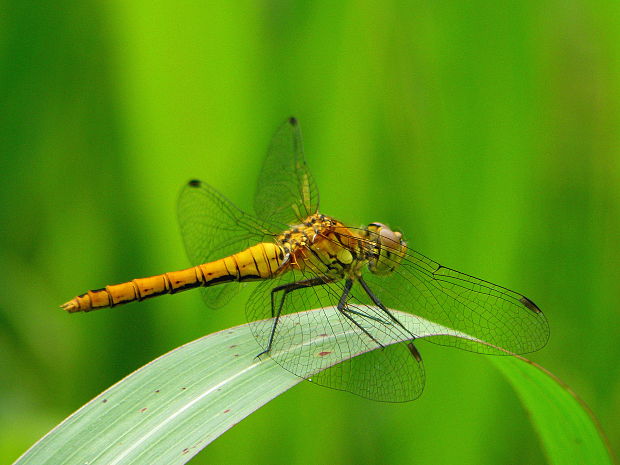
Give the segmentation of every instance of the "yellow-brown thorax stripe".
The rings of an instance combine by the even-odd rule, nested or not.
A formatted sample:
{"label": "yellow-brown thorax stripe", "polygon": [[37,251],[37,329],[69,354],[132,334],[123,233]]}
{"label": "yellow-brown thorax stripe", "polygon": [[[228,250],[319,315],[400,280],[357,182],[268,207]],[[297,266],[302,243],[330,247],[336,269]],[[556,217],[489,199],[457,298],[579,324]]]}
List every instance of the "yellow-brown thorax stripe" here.
{"label": "yellow-brown thorax stripe", "polygon": [[121,284],[109,285],[104,288],[96,290],[91,290],[62,305],[62,308],[71,313],[81,311],[86,312],[102,308],[109,307],[153,297],[168,293],[172,294],[181,291],[201,286],[209,286],[224,282],[257,280],[271,278],[285,270],[280,266],[284,257],[284,252],[281,246],[274,243],[264,242],[253,246],[243,251],[215,261],[179,271],[170,272],[151,277],[135,279]]}
{"label": "yellow-brown thorax stripe", "polygon": [[290,268],[310,272],[314,275],[324,276],[330,279],[340,279],[346,276],[354,277],[358,275],[362,267],[367,263],[366,252],[363,244],[366,240],[337,220],[321,214],[315,214],[305,219],[304,223],[294,226],[277,237],[277,242],[281,245],[286,255],[290,254]]}

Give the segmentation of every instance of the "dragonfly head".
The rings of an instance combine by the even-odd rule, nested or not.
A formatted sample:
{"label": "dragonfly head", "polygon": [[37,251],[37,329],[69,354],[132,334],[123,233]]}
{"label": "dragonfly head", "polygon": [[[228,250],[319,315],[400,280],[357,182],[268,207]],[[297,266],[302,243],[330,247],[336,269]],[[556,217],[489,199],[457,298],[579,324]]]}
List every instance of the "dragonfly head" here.
{"label": "dragonfly head", "polygon": [[392,231],[388,226],[380,223],[370,223],[366,229],[366,236],[369,240],[370,252],[369,268],[371,272],[380,275],[386,275],[391,273],[398,267],[407,251],[407,244],[402,238],[402,234],[396,231]]}

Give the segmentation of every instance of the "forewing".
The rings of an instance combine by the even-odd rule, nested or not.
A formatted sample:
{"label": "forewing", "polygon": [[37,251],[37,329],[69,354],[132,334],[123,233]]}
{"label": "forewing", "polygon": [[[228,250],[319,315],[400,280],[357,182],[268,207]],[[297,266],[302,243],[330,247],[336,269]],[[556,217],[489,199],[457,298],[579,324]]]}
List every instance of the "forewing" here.
{"label": "forewing", "polygon": [[[389,321],[389,317],[381,310],[372,305],[356,282],[346,305],[347,318],[335,308],[343,291],[342,281],[298,289],[288,293],[283,301],[282,314],[292,314],[285,319],[276,321],[272,316],[272,289],[313,278],[312,273],[291,272],[284,278],[262,283],[255,290],[247,303],[247,317],[251,324],[253,333],[263,350],[267,350],[272,332],[273,340],[269,356],[287,370],[301,377],[310,378],[312,382],[335,389],[348,391],[369,399],[392,402],[401,402],[416,399],[422,392],[425,380],[424,369],[421,359],[412,356],[412,352],[405,341],[411,341],[411,333]],[[284,291],[278,291],[273,294],[276,312]],[[322,309],[322,312],[306,312],[311,309]]]}
{"label": "forewing", "polygon": [[282,226],[296,224],[308,216],[318,212],[319,199],[318,190],[304,159],[301,132],[297,119],[291,117],[281,125],[273,137],[258,180],[254,208],[259,219],[276,223]]}
{"label": "forewing", "polygon": [[[211,186],[198,180],[192,180],[182,189],[178,204],[178,215],[181,232],[189,259],[194,266],[222,258],[241,251],[252,245],[261,241],[270,236],[268,229],[265,225],[238,208]],[[208,306],[215,308],[220,307],[229,301],[238,291],[240,283],[235,282],[201,289],[204,299]]]}
{"label": "forewing", "polygon": [[[369,272],[364,275],[365,280],[385,306],[408,312],[475,337],[488,343],[518,354],[533,352],[543,347],[549,338],[549,327],[545,316],[533,302],[523,295],[503,287],[443,266],[417,252],[409,251],[395,271],[387,276],[374,275]],[[481,353],[502,354],[497,349],[448,334],[428,339],[433,342]]]}

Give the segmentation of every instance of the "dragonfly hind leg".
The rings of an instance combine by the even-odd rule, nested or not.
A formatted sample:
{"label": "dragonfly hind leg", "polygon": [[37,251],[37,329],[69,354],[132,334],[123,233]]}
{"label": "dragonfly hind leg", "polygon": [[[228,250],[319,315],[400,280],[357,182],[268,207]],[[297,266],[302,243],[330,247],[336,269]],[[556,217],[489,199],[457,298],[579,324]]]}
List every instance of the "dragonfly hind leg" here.
{"label": "dragonfly hind leg", "polygon": [[353,309],[349,306],[348,306],[342,310],[348,313],[352,314],[357,315],[363,318],[369,319],[388,326],[393,324],[392,321],[388,321],[381,318],[364,313]]}
{"label": "dragonfly hind leg", "polygon": [[[271,294],[271,316],[274,320],[266,349],[255,357],[259,358],[263,355],[270,352],[275,334],[275,333],[287,294],[295,290],[310,287],[328,284],[328,283],[333,282],[323,277],[315,277],[315,278],[294,282],[278,286],[272,289]],[[275,294],[282,291],[284,291],[276,312],[275,308]]]}

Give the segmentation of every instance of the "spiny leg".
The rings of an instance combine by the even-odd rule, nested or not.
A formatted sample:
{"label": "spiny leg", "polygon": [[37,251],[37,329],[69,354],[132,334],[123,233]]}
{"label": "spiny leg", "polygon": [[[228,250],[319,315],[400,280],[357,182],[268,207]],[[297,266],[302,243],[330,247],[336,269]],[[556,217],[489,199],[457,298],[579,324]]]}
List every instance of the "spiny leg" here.
{"label": "spiny leg", "polygon": [[[268,342],[267,348],[256,356],[258,358],[266,353],[270,352],[277,327],[284,303],[287,294],[295,290],[310,287],[328,284],[333,281],[323,277],[316,277],[310,279],[299,281],[278,286],[272,289],[271,294],[271,315],[274,320]],[[284,290],[277,312],[275,310],[275,304],[274,297],[276,293]]]}
{"label": "spiny leg", "polygon": [[359,277],[358,280],[366,293],[371,299],[375,305],[381,309],[385,313],[386,313],[391,320],[398,325],[406,332],[410,335],[412,340],[416,339],[416,336],[409,331],[385,306],[378,298],[363,279],[362,277]]}
{"label": "spiny leg", "polygon": [[[339,300],[337,307],[338,311],[379,346],[384,349],[384,346],[362,326],[352,317],[348,313],[351,311],[346,308],[346,302],[352,286],[353,282],[351,279],[347,279],[344,286],[343,292]],[[352,312],[355,313],[360,313],[358,312]]]}
{"label": "spiny leg", "polygon": [[387,321],[378,317],[377,317],[352,309],[351,306],[346,306],[348,307],[344,310],[349,313],[357,315],[363,318],[369,319],[385,325],[393,325],[392,321]]}

